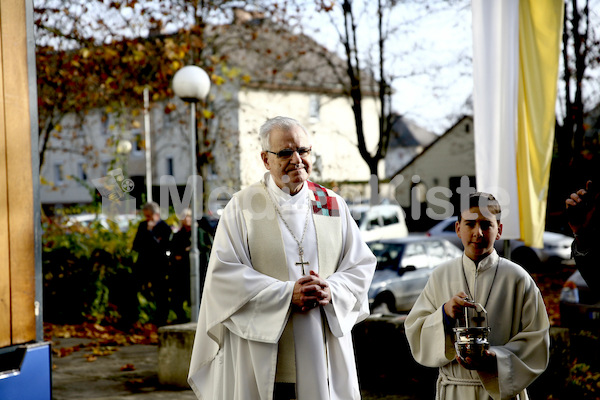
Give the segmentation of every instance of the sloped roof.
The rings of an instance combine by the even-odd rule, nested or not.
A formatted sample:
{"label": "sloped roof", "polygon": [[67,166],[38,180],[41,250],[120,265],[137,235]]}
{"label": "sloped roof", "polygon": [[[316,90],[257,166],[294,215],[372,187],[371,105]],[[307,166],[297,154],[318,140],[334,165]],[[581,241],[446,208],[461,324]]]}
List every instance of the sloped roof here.
{"label": "sloped roof", "polygon": [[472,119],[472,116],[467,115],[463,115],[449,128],[441,135],[436,137],[436,139],[429,144],[425,149],[416,156],[408,163],[405,165],[398,171],[391,176],[396,176],[403,173],[404,170],[413,164],[421,157],[425,154],[434,146],[457,127],[462,121],[468,118]]}
{"label": "sloped roof", "polygon": [[[342,93],[348,85],[347,67],[345,61],[336,54],[331,52],[307,35],[291,32],[288,27],[282,26],[267,19],[255,19],[243,24],[231,24],[207,27],[205,31],[205,40],[209,46],[204,51],[203,56],[213,55],[226,56],[226,62],[240,69],[251,78],[245,85],[276,89],[295,89],[311,91]],[[368,89],[375,82],[366,71],[361,71],[361,77],[366,95],[372,95]]]}
{"label": "sloped roof", "polygon": [[419,126],[412,121],[402,116],[398,116],[393,123],[391,135],[389,144],[390,148],[401,147],[410,147],[427,146],[435,140],[439,136]]}

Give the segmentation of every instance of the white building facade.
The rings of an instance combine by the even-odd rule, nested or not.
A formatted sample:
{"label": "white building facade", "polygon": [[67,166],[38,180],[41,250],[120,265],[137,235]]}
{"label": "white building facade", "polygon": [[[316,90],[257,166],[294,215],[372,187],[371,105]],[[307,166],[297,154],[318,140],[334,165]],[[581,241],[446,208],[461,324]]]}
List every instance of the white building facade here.
{"label": "white building facade", "polygon": [[[370,176],[369,168],[359,154],[353,114],[349,98],[339,95],[291,90],[281,91],[231,85],[227,87],[216,87],[211,91],[209,104],[214,110],[214,118],[208,121],[206,139],[200,139],[200,146],[211,155],[201,169],[206,195],[218,188],[219,193],[233,193],[261,178],[265,170],[260,156],[259,127],[266,119],[281,115],[298,119],[311,134],[315,166],[312,179],[325,184],[362,181],[367,182]],[[133,125],[119,121],[132,117],[107,114],[102,110],[91,110],[79,125],[72,138],[56,135],[51,138],[42,170],[41,200],[46,204],[90,204],[95,187],[92,180],[106,176],[111,171],[120,170],[125,178],[132,178],[136,185],[143,185],[146,178],[143,115],[135,116]],[[165,104],[151,104],[150,115],[152,182],[155,189],[160,186],[161,176],[172,175],[179,186],[185,186],[191,173],[189,126],[189,106],[173,98],[177,111],[165,113]],[[378,126],[377,101],[372,97],[363,101],[363,114],[367,145],[374,151],[379,137]],[[75,116],[66,116],[63,126],[75,125]],[[126,141],[132,145],[130,149],[122,143]],[[134,129],[120,128],[134,125]]]}

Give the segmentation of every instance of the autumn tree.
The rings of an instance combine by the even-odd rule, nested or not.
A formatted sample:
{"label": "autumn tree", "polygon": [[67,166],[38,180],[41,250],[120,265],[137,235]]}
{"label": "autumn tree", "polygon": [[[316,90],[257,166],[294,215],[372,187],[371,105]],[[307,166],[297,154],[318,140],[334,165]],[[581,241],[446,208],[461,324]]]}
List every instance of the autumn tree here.
{"label": "autumn tree", "polygon": [[555,133],[556,148],[550,178],[550,188],[548,202],[549,213],[562,213],[564,209],[564,200],[573,191],[583,186],[588,178],[598,178],[600,167],[600,149],[598,145],[600,126],[598,121],[599,115],[592,115],[592,119],[596,118],[595,126],[589,126],[585,123],[587,114],[600,107],[600,87],[598,83],[597,72],[600,65],[600,36],[597,30],[599,14],[590,8],[590,0],[565,0],[565,15],[563,29],[561,68],[559,72],[557,112],[557,121]]}
{"label": "autumn tree", "polygon": [[585,140],[586,127],[584,123],[584,114],[590,110],[590,100],[600,97],[600,88],[591,72],[600,65],[600,45],[598,33],[593,28],[598,25],[594,23],[598,16],[591,13],[589,6],[589,0],[565,0],[565,15],[563,29],[562,63],[563,67],[559,88],[562,93],[558,117],[559,121],[556,134],[560,163],[565,167],[569,165],[577,169],[581,166],[583,154],[586,145]]}
{"label": "autumn tree", "polygon": [[[359,37],[356,10],[351,0],[345,0],[340,3],[321,1],[315,1],[317,11],[326,14],[336,31],[342,48],[345,61],[345,68],[341,70],[332,65],[332,70],[338,71],[338,80],[344,91],[344,95],[350,98],[357,138],[357,145],[359,153],[368,166],[372,177],[378,177],[378,164],[385,156],[392,126],[391,99],[391,86],[388,80],[389,76],[385,71],[386,59],[387,29],[384,25],[386,11],[395,5],[395,1],[377,0],[377,62],[367,65],[362,58],[358,43]],[[379,138],[376,149],[373,153],[367,148],[366,134],[363,119],[364,96],[376,96],[379,101]],[[371,203],[378,202],[377,196],[378,190],[378,179],[372,179],[371,196]],[[332,61],[326,48],[317,48],[315,52],[320,53],[325,60]],[[376,73],[379,79],[374,79]]]}
{"label": "autumn tree", "polygon": [[[159,40],[145,40],[133,39],[120,41],[109,47],[103,46],[87,46],[63,52],[58,56],[56,50],[50,47],[38,47],[37,52],[38,98],[40,141],[40,158],[42,163],[52,134],[68,140],[61,142],[66,146],[70,146],[69,138],[75,133],[66,131],[63,124],[68,113],[76,118],[71,128],[75,131],[81,129],[85,117],[90,110],[100,108],[108,112],[122,112],[127,108],[131,117],[138,117],[143,107],[142,93],[145,87],[150,87],[155,101],[167,98],[172,95],[169,85],[169,79],[177,69],[185,64],[184,56],[188,46],[173,39]],[[155,63],[158,58],[169,61],[165,63]]]}
{"label": "autumn tree", "polygon": [[[371,2],[354,0],[345,0],[337,2],[317,0],[313,2],[318,11],[329,17],[330,25],[334,27],[346,66],[339,80],[351,102],[356,130],[358,151],[369,167],[372,178],[378,177],[378,164],[385,158],[394,124],[400,116],[394,112],[392,102],[394,82],[399,79],[436,74],[436,69],[451,68],[459,64],[459,60],[448,60],[448,65],[430,65],[430,71],[414,55],[416,50],[425,51],[414,37],[414,26],[432,14],[455,7],[456,0],[442,1],[416,5],[408,15],[398,15],[398,0],[379,0]],[[366,97],[373,97],[377,98],[379,119],[375,148],[369,148],[367,136],[372,137],[374,133],[366,130],[363,118]],[[371,186],[372,204],[377,202],[378,180],[372,179]]]}
{"label": "autumn tree", "polygon": [[[37,59],[39,128],[41,169],[52,136],[62,139],[58,150],[82,153],[93,150],[88,144],[75,148],[73,139],[84,128],[83,119],[93,109],[101,109],[122,116],[124,124],[135,125],[143,108],[143,89],[149,87],[153,103],[166,102],[165,113],[176,112],[176,106],[170,100],[174,95],[170,86],[174,73],[185,64],[199,65],[207,71],[216,85],[229,78],[222,74],[228,55],[214,50],[214,40],[207,39],[208,21],[231,20],[236,7],[244,6],[244,2],[228,0],[217,1],[175,0],[157,2],[132,0],[109,1],[61,0],[36,1],[35,7],[36,53]],[[70,127],[63,126],[66,115],[74,116]],[[262,11],[275,13],[278,9],[265,4]],[[206,154],[199,154],[200,165],[209,158]],[[200,117],[198,126],[205,128]],[[198,114],[210,117],[210,112]],[[202,54],[208,48],[208,55]]]}

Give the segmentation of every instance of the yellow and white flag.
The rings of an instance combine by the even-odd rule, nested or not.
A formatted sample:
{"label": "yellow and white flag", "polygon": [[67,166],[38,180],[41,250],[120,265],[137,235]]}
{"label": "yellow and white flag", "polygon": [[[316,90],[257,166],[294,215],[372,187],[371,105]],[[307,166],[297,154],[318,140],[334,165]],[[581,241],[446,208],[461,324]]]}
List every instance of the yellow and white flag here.
{"label": "yellow and white flag", "polygon": [[472,0],[474,85],[473,100],[474,112],[475,155],[477,190],[495,194],[503,206],[502,222],[504,226],[503,237],[507,239],[522,239],[528,246],[543,247],[543,238],[550,167],[554,140],[555,110],[559,58],[563,25],[564,0]]}

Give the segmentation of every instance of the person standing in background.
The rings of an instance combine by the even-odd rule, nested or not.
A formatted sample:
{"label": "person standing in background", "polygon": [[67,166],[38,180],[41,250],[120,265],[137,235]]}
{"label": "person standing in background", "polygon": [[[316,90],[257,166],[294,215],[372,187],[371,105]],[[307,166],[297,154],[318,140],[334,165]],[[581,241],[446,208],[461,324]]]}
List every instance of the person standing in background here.
{"label": "person standing in background", "polygon": [[152,322],[159,326],[167,323],[169,309],[168,300],[169,255],[172,230],[170,226],[160,218],[160,209],[158,203],[152,202],[146,204],[141,208],[145,219],[139,224],[132,248],[138,255],[134,268],[134,274],[140,291],[147,300],[155,302],[156,306],[155,315]]}

